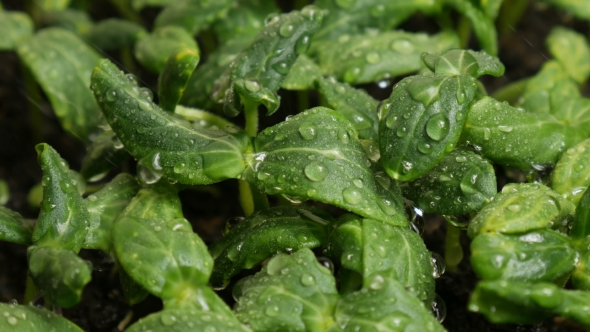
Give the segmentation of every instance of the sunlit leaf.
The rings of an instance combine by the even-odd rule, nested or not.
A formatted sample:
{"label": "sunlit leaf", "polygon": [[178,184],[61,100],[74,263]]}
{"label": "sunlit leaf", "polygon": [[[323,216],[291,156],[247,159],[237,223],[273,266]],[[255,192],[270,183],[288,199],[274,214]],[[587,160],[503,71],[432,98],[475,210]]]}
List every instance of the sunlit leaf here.
{"label": "sunlit leaf", "polygon": [[551,31],[546,41],[549,49],[551,53],[566,71],[576,82],[581,83],[585,82],[590,75],[590,46],[586,40],[585,36],[572,30],[558,26]]}
{"label": "sunlit leaf", "polygon": [[4,319],[0,319],[0,330],[16,332],[82,332],[83,330],[65,318],[49,310],[42,309],[29,305],[19,305],[0,303],[0,309],[4,314]]}
{"label": "sunlit leaf", "polygon": [[200,57],[199,52],[189,48],[183,48],[176,51],[171,54],[161,72],[158,81],[158,88],[159,106],[164,110],[170,112],[174,112],[175,108],[182,96],[189,79],[198,64]]}

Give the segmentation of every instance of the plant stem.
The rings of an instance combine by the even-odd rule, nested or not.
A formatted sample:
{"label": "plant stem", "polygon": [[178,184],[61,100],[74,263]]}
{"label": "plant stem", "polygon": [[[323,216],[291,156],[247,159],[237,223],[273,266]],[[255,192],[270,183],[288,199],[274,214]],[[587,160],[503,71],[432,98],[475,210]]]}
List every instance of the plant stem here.
{"label": "plant stem", "polygon": [[458,27],[457,27],[459,38],[460,36],[460,47],[464,49],[468,48],[469,43],[471,35],[471,24],[468,18],[462,15],[459,20]]}
{"label": "plant stem", "polygon": [[250,101],[243,101],[244,105],[245,121],[245,129],[248,134],[253,137],[257,137],[258,127],[258,103]]}
{"label": "plant stem", "polygon": [[506,101],[510,103],[513,103],[523,94],[525,87],[529,80],[529,78],[525,78],[511,83],[498,90],[490,96],[499,101]]}
{"label": "plant stem", "polygon": [[141,25],[143,25],[142,19],[141,18],[138,13],[134,11],[131,7],[129,3],[129,1],[111,0],[110,1],[116,8],[120,15],[124,18],[128,20],[132,21]]}
{"label": "plant stem", "polygon": [[460,242],[460,238],[461,230],[453,225],[447,221],[447,226],[445,244],[445,261],[446,269],[452,272],[457,270],[458,265],[463,260],[464,254]]}
{"label": "plant stem", "polygon": [[38,291],[30,275],[27,275],[27,277],[24,296],[23,303],[25,305],[27,305],[34,300],[38,292]]}

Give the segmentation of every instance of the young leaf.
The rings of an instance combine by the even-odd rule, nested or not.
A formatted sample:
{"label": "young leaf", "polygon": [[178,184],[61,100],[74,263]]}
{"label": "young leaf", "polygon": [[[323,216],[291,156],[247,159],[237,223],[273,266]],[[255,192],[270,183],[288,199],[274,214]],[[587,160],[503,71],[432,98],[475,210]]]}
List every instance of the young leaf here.
{"label": "young leaf", "polygon": [[584,139],[585,135],[580,130],[552,121],[549,115],[526,113],[505,103],[501,103],[489,97],[485,97],[473,105],[467,115],[463,139],[469,141],[478,148],[482,156],[504,166],[520,168],[524,170],[554,165],[563,151]]}
{"label": "young leaf", "polygon": [[463,214],[479,209],[485,204],[489,202],[497,192],[496,178],[493,167],[490,163],[476,154],[467,150],[455,149],[441,160],[434,168],[421,177],[401,186],[405,197],[413,201],[415,205],[425,212],[449,215]]}
{"label": "young leaf", "polygon": [[363,277],[363,286],[369,287],[369,276],[379,272],[383,277],[395,279],[415,296],[426,303],[431,303],[434,297],[434,288],[433,267],[430,254],[419,236],[408,228],[389,225],[380,221],[365,219],[351,215],[345,215],[339,220],[337,228],[330,234],[327,253],[332,258],[340,261],[343,267],[360,273]]}
{"label": "young leaf", "polygon": [[438,75],[456,76],[461,75],[469,75],[478,78],[484,75],[491,75],[497,77],[501,76],[505,73],[505,68],[498,58],[490,55],[483,51],[479,52],[471,50],[466,50],[452,49],[440,54],[431,54],[423,53],[421,57],[427,67]]}
{"label": "young leaf", "polygon": [[159,332],[179,331],[188,332],[213,331],[236,332],[246,332],[251,330],[240,324],[228,319],[228,316],[217,313],[200,311],[193,309],[168,309],[150,315],[141,319],[126,330],[128,332],[142,332],[146,331]]}
{"label": "young leaf", "polygon": [[395,86],[390,97],[382,102],[379,112],[380,119],[379,128],[379,145],[381,153],[380,161],[389,175],[396,180],[408,181],[418,178],[434,167],[447,154],[452,151],[460,137],[468,110],[472,103],[478,85],[473,77],[465,75],[458,76],[414,76],[404,79]]}
{"label": "young leaf", "polygon": [[576,250],[572,247],[570,239],[566,235],[547,229],[543,229],[524,233],[504,235],[496,233],[484,233],[476,236],[471,244],[471,264],[478,277],[488,280],[494,280],[499,279],[532,282],[538,281],[557,282],[568,275],[573,269],[578,257]]}
{"label": "young leaf", "polygon": [[234,310],[239,320],[256,331],[277,331],[279,326],[282,331],[322,331],[332,324],[332,313],[338,297],[335,280],[330,271],[318,263],[314,254],[308,249],[302,249],[292,255],[280,254],[274,256],[262,270],[254,276],[244,281],[240,286],[241,295],[238,299]]}
{"label": "young leaf", "polygon": [[0,240],[27,245],[31,244],[31,237],[34,225],[33,225],[19,214],[7,208],[0,206]]}
{"label": "young leaf", "polygon": [[388,31],[377,34],[368,33],[349,36],[345,35],[333,40],[318,42],[318,46],[313,48],[317,49],[318,61],[323,73],[333,75],[347,83],[356,84],[374,82],[415,72],[424,67],[419,56],[424,52],[436,53],[459,47],[459,41],[455,33],[445,32],[432,36],[401,31]]}
{"label": "young leaf", "polygon": [[232,62],[226,82],[222,82],[219,88],[225,96],[224,108],[227,114],[236,115],[240,113],[240,102],[262,104],[267,108],[269,115],[276,111],[280,103],[280,99],[276,92],[299,55],[305,53],[309,47],[313,35],[319,28],[322,21],[323,13],[318,7],[308,6],[299,11],[293,11],[288,14],[277,15],[267,21],[265,28],[259,33],[249,46],[242,51]]}
{"label": "young leaf", "polygon": [[113,245],[119,261],[125,270],[134,280],[151,293],[164,299],[182,298],[186,288],[192,288],[205,284],[208,280],[213,266],[213,262],[203,242],[192,230],[190,223],[182,217],[181,207],[175,192],[162,189],[143,190],[139,192],[113,226]]}
{"label": "young leaf", "polygon": [[0,319],[0,330],[4,331],[21,332],[82,332],[83,330],[65,318],[51,311],[35,307],[31,305],[17,305],[4,303],[0,303],[0,311],[2,311],[5,319]]}
{"label": "young leaf", "polygon": [[471,221],[469,225],[468,234],[471,238],[486,232],[497,232],[507,234],[519,233],[551,227],[563,227],[562,222],[568,219],[575,209],[574,205],[549,188],[541,184],[535,183],[530,184],[526,183],[517,184],[513,183],[504,186],[501,192],[494,197],[493,201],[483,207],[480,211]]}
{"label": "young leaf", "polygon": [[584,35],[578,33],[572,30],[558,26],[552,30],[546,40],[548,48],[552,54],[569,75],[573,79],[580,84],[584,83],[590,75],[590,47]]}
{"label": "young leaf", "polygon": [[37,145],[38,161],[43,171],[42,183],[43,187],[43,197],[42,208],[32,236],[32,241],[35,245],[61,248],[78,252],[82,246],[87,232],[88,222],[88,211],[78,192],[69,170],[67,162],[61,158],[57,152],[47,144],[43,143]]}
{"label": "young leaf", "polygon": [[76,255],[73,251],[52,247],[30,246],[27,253],[29,265],[29,272],[34,281],[36,287],[41,291],[45,298],[50,303],[61,307],[68,308],[77,304],[81,299],[82,291],[85,286],[91,279],[91,270],[86,262]]}
{"label": "young leaf", "polygon": [[378,182],[370,168],[371,164],[362,147],[351,124],[344,116],[328,108],[318,107],[294,116],[287,121],[266,129],[255,139],[255,154],[248,156],[250,166],[244,173],[243,178],[270,194],[280,194],[300,198],[297,200],[310,199],[335,205],[360,215],[396,225],[407,225],[402,199],[394,190],[398,186],[393,182]]}
{"label": "young leaf", "polygon": [[482,49],[483,49],[488,53],[492,55],[497,55],[498,51],[497,39],[497,35],[494,23],[493,17],[487,16],[484,10],[478,6],[474,5],[472,1],[468,0],[445,0],[444,3],[451,6],[464,16],[469,19],[474,32]]}
{"label": "young leaf", "polygon": [[99,177],[129,158],[130,157],[129,153],[125,150],[123,145],[114,132],[109,129],[99,134],[87,148],[87,152],[82,162],[81,175],[86,179],[91,179],[95,177]]}
{"label": "young leaf", "polygon": [[590,291],[590,251],[588,251],[583,254],[580,257],[571,276],[571,281],[575,288],[581,290]]}
{"label": "young leaf", "polygon": [[557,163],[554,170],[551,174],[551,186],[554,190],[573,203],[577,205],[586,190],[590,184],[590,168],[584,166],[590,155],[590,139],[586,139],[568,150],[561,157]]}
{"label": "young leaf", "polygon": [[281,84],[281,88],[289,90],[310,90],[315,88],[316,81],[322,77],[320,68],[314,61],[304,54],[301,54],[294,63],[289,72]]}
{"label": "young leaf", "polygon": [[[590,99],[581,97],[577,97],[579,93],[577,85],[575,88],[575,94],[570,94],[559,89],[564,85],[562,84],[557,84],[555,88],[550,91],[550,99],[552,104],[556,104],[551,106],[551,114],[563,124],[574,127],[577,130],[582,130],[586,136],[590,136]],[[560,95],[562,98],[554,98],[554,95]]]}
{"label": "young leaf", "polygon": [[84,248],[89,249],[99,249],[109,254],[112,245],[111,232],[113,224],[118,216],[137,193],[139,189],[137,181],[134,177],[128,174],[121,173],[97,192],[88,196],[85,200],[89,213],[89,229],[84,242]]}
{"label": "young leaf", "polygon": [[130,21],[116,18],[110,18],[99,22],[90,28],[86,35],[92,45],[101,50],[109,51],[110,50],[117,50],[132,46],[139,40],[147,34],[146,30],[142,26]]}
{"label": "young leaf", "polygon": [[296,251],[303,248],[314,248],[324,244],[327,237],[328,225],[332,221],[332,217],[321,210],[311,207],[276,207],[257,212],[239,223],[221,240],[210,247],[210,253],[214,260],[214,269],[211,278],[213,284],[228,280],[243,269],[251,268],[277,253]]}
{"label": "young leaf", "polygon": [[157,29],[151,34],[143,35],[136,43],[134,52],[137,59],[143,66],[152,71],[157,73],[161,72],[164,68],[168,59],[174,51],[180,48],[189,49],[198,54],[199,49],[195,41],[191,35],[181,28],[174,26],[168,26]]}
{"label": "young leaf", "polygon": [[248,41],[255,37],[264,26],[265,20],[270,14],[280,12],[279,8],[273,0],[240,0],[234,2],[229,10],[225,19],[217,20],[212,26],[218,41],[221,45],[225,45],[229,43],[235,42],[239,39],[245,39]]}
{"label": "young leaf", "polygon": [[178,105],[175,110],[175,114],[179,115],[184,119],[190,122],[191,126],[197,130],[204,129],[218,129],[232,127],[238,127],[229,121],[222,117],[207,111],[185,107]]}
{"label": "young leaf", "polygon": [[168,26],[176,26],[182,28],[190,34],[195,35],[210,24],[219,19],[223,19],[235,0],[218,0],[214,1],[204,0],[181,0],[179,1],[174,1],[164,8],[156,18],[155,23],[156,29]]}
{"label": "young leaf", "polygon": [[320,77],[317,80],[319,90],[325,98],[328,105],[348,119],[352,124],[361,139],[377,140],[378,127],[379,121],[377,117],[377,110],[378,102],[363,90],[356,89],[345,83],[340,83],[333,77],[328,77],[324,78]]}
{"label": "young leaf", "polygon": [[65,129],[84,142],[89,141],[89,134],[96,130],[100,117],[100,111],[89,89],[91,72],[99,58],[98,54],[73,33],[59,28],[48,28],[39,32],[31,39],[19,45],[18,52],[24,63],[31,71],[49,99],[56,115]]}
{"label": "young leaf", "polygon": [[238,177],[246,167],[243,155],[250,143],[247,135],[242,132],[232,133],[217,129],[203,129],[196,131],[177,122],[153,103],[149,98],[108,60],[100,60],[93,74],[92,87],[107,119],[128,151],[155,175],[165,175],[171,180],[186,184],[207,184],[217,182],[225,179]]}
{"label": "young leaf", "polygon": [[8,185],[6,181],[0,178],[0,206],[4,205],[7,203],[10,198],[10,191]]}
{"label": "young leaf", "polygon": [[577,239],[583,239],[590,236],[590,191],[586,189],[580,189],[584,191],[584,192],[576,208],[576,212],[572,227],[569,234],[572,238]]}
{"label": "young leaf", "polygon": [[367,278],[367,286],[361,290],[344,296],[339,300],[334,313],[335,322],[326,332],[353,331],[426,331],[437,332],[446,331],[430,313],[430,308],[425,307],[424,303],[409,294],[403,285],[397,281],[381,273],[376,273]]}
{"label": "young leaf", "polygon": [[33,35],[33,23],[30,17],[24,13],[12,11],[0,11],[0,35],[3,36],[0,40],[0,51],[8,51],[15,50],[20,43],[24,42]]}
{"label": "young leaf", "polygon": [[158,88],[159,106],[164,110],[170,112],[174,112],[176,106],[181,98],[187,84],[200,59],[199,53],[189,48],[182,48],[172,53],[169,57],[163,69],[160,74],[158,81]]}
{"label": "young leaf", "polygon": [[590,309],[588,305],[590,298],[590,292],[562,290],[553,284],[541,282],[533,284],[520,282],[500,280],[498,281],[483,281],[478,283],[469,303],[469,310],[483,314],[490,321],[494,323],[517,323],[526,324],[535,323],[553,315],[560,315],[574,320],[590,328]]}

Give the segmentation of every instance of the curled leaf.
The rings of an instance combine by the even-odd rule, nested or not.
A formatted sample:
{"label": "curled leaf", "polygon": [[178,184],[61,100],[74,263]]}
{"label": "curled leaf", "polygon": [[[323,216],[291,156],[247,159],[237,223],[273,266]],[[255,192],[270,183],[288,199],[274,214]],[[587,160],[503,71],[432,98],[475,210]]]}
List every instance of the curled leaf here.
{"label": "curled leaf", "polygon": [[182,96],[189,79],[200,59],[199,53],[192,49],[188,48],[184,48],[173,52],[169,57],[159,77],[158,84],[158,88],[159,104],[162,109],[169,112],[174,112],[175,108]]}
{"label": "curled leaf", "polygon": [[0,240],[28,245],[31,244],[31,237],[34,225],[30,222],[23,218],[20,214],[2,206],[0,206]]}

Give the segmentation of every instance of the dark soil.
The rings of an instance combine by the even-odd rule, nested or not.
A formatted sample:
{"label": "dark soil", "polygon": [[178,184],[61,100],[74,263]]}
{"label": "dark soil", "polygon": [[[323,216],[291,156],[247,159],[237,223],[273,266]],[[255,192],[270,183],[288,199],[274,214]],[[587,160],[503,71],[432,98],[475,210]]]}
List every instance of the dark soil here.
{"label": "dark soil", "polygon": [[[0,52],[0,179],[7,180],[10,190],[10,200],[6,206],[29,218],[36,218],[38,211],[30,207],[27,201],[28,191],[41,180],[41,172],[36,162],[35,143],[46,142],[55,147],[74,169],[79,169],[85,151],[84,146],[69,136],[62,130],[45,98],[38,102],[26,94],[21,65],[17,56],[10,52]],[[531,1],[522,19],[500,37],[500,58],[506,66],[506,74],[499,78],[485,78],[484,82],[490,92],[509,83],[534,74],[549,56],[545,46],[545,38],[554,25],[563,25],[587,34],[590,30],[587,22],[575,20],[570,16],[540,3]],[[100,253],[92,251],[82,251],[81,256],[93,264],[94,270],[91,283],[85,289],[81,303],[75,307],[63,311],[64,316],[73,321],[87,331],[119,331],[118,327],[123,321],[130,323],[152,312],[160,310],[162,305],[160,300],[151,296],[145,301],[131,308],[125,303],[114,266]],[[582,327],[561,318],[552,319],[537,325],[494,325],[487,322],[483,316],[466,311],[466,306],[470,293],[478,280],[468,264],[469,241],[464,233],[462,241],[466,256],[456,272],[446,272],[437,282],[437,293],[446,301],[447,317],[443,325],[450,331],[529,331],[533,332],[566,331],[585,331]],[[185,190],[180,194],[186,218],[191,221],[196,232],[209,244],[219,239],[226,220],[241,214],[237,198],[237,185],[235,181],[227,181],[216,185]],[[27,274],[26,250],[24,246],[0,242],[0,302],[9,302],[15,300],[22,304]],[[423,237],[429,250],[443,254],[446,225],[439,217],[427,218]],[[402,26],[409,31],[437,31],[437,20],[417,15]],[[295,95],[283,93],[283,104],[292,106],[263,121],[263,127],[280,121],[291,111],[296,112],[296,103],[290,101]],[[92,1],[91,13],[96,20],[113,15],[114,10],[106,0]],[[376,98],[384,99],[390,94],[390,89],[380,89],[375,86],[365,86]],[[24,10],[24,1],[18,0],[3,1],[6,10]],[[155,86],[155,77],[147,73],[137,73],[148,85]],[[151,22],[156,12],[151,9],[142,13],[147,22]],[[497,23],[501,31],[508,24],[500,17]],[[220,293],[225,298],[231,298],[229,288]],[[135,169],[132,163],[121,166],[128,171]],[[32,122],[40,124],[39,130],[33,130]],[[505,182],[500,168],[499,176],[501,181]],[[472,46],[477,49],[477,43],[473,39]]]}

